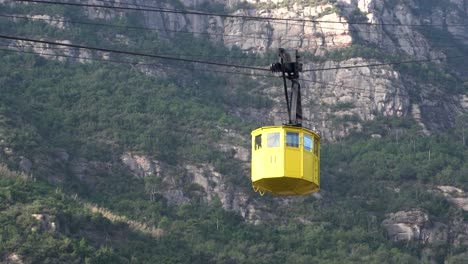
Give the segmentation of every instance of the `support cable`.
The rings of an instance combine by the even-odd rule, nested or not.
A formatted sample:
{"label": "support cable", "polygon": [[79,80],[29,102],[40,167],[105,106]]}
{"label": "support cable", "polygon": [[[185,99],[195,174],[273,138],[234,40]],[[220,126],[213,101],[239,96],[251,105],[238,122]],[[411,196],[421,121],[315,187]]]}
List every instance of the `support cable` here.
{"label": "support cable", "polygon": [[73,48],[93,50],[98,51],[137,56],[154,58],[185,62],[193,63],[197,63],[211,65],[236,68],[253,70],[260,71],[270,71],[269,69],[239,65],[212,62],[179,58],[164,56],[153,54],[141,53],[128,51],[116,50],[104,48],[84,46],[80,45],[55,42],[50,41],[33,39],[13,36],[0,35],[0,38],[21,41],[26,41],[45,44],[61,46],[69,47]]}
{"label": "support cable", "polygon": [[[116,5],[110,6],[94,4],[78,3],[63,2],[59,2],[40,0],[13,0],[19,2],[24,2],[46,4],[63,5],[85,7],[98,8],[115,9],[135,11],[145,11],[167,13],[183,14],[207,16],[215,16],[233,18],[237,18],[255,20],[281,21],[285,21],[322,23],[339,24],[364,25],[369,26],[395,26],[418,27],[448,26],[453,27],[464,27],[468,26],[468,24],[439,24],[441,25],[433,24],[429,25],[421,24],[407,24],[385,23],[352,22],[345,22],[320,20],[306,19],[280,18],[275,18],[255,16],[236,15],[213,13],[198,11],[184,10],[161,8],[140,8],[134,7],[114,6]],[[116,1],[115,4],[119,4]]]}

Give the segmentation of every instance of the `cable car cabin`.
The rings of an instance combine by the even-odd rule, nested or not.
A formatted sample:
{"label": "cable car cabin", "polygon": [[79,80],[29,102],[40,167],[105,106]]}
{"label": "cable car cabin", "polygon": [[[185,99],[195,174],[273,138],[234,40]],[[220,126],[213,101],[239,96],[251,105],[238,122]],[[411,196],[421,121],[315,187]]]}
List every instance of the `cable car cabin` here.
{"label": "cable car cabin", "polygon": [[[320,174],[319,170],[320,158],[320,137],[317,133],[302,127],[302,117],[301,86],[299,80],[299,73],[303,68],[298,52],[292,53],[280,48],[279,53],[280,62],[272,64],[270,68],[272,72],[282,73],[288,117],[288,124],[280,126],[268,126],[257,129],[252,132],[252,183],[254,190],[263,194],[267,192],[278,195],[303,195],[318,191],[320,187]],[[291,81],[291,87],[288,92],[287,79]]]}
{"label": "cable car cabin", "polygon": [[254,190],[259,191],[262,195],[268,192],[277,195],[303,195],[318,191],[320,184],[320,172],[319,168],[320,160],[320,136],[316,133],[303,127],[283,125],[281,126],[269,126],[256,129],[251,133],[252,137],[252,172],[251,177]]}

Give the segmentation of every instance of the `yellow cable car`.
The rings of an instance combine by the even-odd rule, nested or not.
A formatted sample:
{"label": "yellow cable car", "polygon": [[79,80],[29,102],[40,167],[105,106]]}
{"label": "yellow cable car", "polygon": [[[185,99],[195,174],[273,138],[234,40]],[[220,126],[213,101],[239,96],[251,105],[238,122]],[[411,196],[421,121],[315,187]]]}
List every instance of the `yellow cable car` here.
{"label": "yellow cable car", "polygon": [[283,125],[281,126],[270,126],[257,129],[252,132],[252,182],[254,190],[258,191],[262,194],[267,192],[279,195],[303,195],[318,191],[320,184],[320,172],[319,168],[320,154],[320,136],[316,133],[308,129],[301,127]]}
{"label": "yellow cable car", "polygon": [[[251,133],[252,137],[252,153],[251,176],[253,189],[261,194],[270,193],[277,195],[303,195],[319,191],[320,187],[320,135],[316,132],[302,127],[302,112],[299,73],[302,69],[302,64],[298,62],[300,58],[296,52],[295,58],[288,52],[280,48],[279,55],[281,59],[279,63],[273,64],[270,69],[274,72],[281,72],[284,82],[284,88],[288,113],[289,122],[280,126],[269,126],[258,128]],[[287,92],[286,79],[289,79],[292,83],[291,92]]]}

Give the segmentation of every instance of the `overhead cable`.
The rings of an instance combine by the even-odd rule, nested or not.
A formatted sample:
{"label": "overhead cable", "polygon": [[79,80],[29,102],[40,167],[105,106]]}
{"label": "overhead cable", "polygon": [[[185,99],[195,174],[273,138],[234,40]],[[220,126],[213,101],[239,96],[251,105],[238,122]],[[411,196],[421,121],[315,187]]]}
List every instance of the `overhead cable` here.
{"label": "overhead cable", "polygon": [[[417,27],[438,26],[435,24],[426,25],[424,24],[407,24],[385,23],[351,22],[331,21],[321,20],[305,19],[283,18],[277,18],[256,16],[236,15],[213,13],[197,11],[183,10],[174,9],[154,8],[140,8],[134,7],[114,6],[116,5],[110,6],[94,4],[79,3],[63,2],[59,2],[40,0],[13,0],[19,2],[24,2],[46,4],[64,5],[96,8],[117,9],[121,10],[138,11],[144,11],[166,13],[171,13],[193,15],[210,16],[214,16],[245,19],[254,20],[283,21],[302,22],[324,23],[337,24],[347,24],[360,25],[373,26],[377,25],[382,26],[394,26]],[[468,24],[444,24],[439,26],[464,27],[468,26]]]}
{"label": "overhead cable", "polygon": [[[182,67],[170,65],[164,65],[152,63],[148,63],[125,61],[109,59],[92,58],[88,57],[78,56],[74,56],[62,54],[48,53],[44,52],[30,51],[7,49],[0,49],[0,51],[11,52],[15,53],[32,54],[42,56],[58,57],[65,58],[81,60],[90,61],[96,61],[100,62],[122,64],[126,64],[134,66],[149,66],[164,69],[173,69],[190,71],[194,71],[214,73],[230,74],[247,76],[251,77],[282,78],[282,76],[239,72],[227,71],[213,70],[209,69],[193,68]],[[318,84],[328,86],[332,86],[336,87],[352,89],[354,91],[368,91],[368,89],[349,86],[338,84],[317,81],[306,79],[299,79],[305,82]],[[18,45],[13,46],[19,48],[27,48],[31,46]],[[406,97],[408,96],[408,94],[392,93],[395,95]]]}
{"label": "overhead cable", "polygon": [[222,63],[213,62],[196,60],[172,57],[159,55],[155,54],[151,54],[135,52],[118,50],[109,49],[105,48],[93,47],[79,45],[40,40],[20,37],[0,35],[0,38],[21,41],[27,41],[52,45],[62,46],[83,49],[93,50],[97,51],[114,53],[153,58],[169,60],[203,64],[219,66],[228,67],[247,69],[259,71],[270,71],[269,69],[239,65],[237,65]]}
{"label": "overhead cable", "polygon": [[[109,59],[92,58],[88,57],[78,56],[74,56],[62,54],[49,53],[33,51],[29,51],[9,49],[0,49],[0,51],[12,52],[19,53],[41,55],[39,56],[59,57],[73,59],[91,61],[97,61],[102,62],[122,64],[126,64],[134,66],[150,66],[158,68],[164,68],[168,69],[168,68],[185,70],[192,71],[197,71],[215,73],[231,74],[248,76],[255,77],[277,77],[273,75],[265,75],[249,73],[228,71],[213,70],[193,68],[179,67],[174,66],[170,65],[166,65],[151,63],[134,62]],[[17,48],[26,48],[29,46],[14,46]]]}
{"label": "overhead cable", "polygon": [[[153,31],[164,32],[181,33],[199,35],[217,36],[232,37],[242,38],[271,40],[271,37],[264,37],[253,34],[236,35],[230,34],[201,32],[193,31],[175,30],[160,28],[130,26],[128,26],[93,22],[79,21],[75,21],[52,18],[47,18],[24,16],[12,15],[4,14],[0,14],[0,17],[15,18],[31,20],[76,24],[119,28],[128,29],[144,30]],[[425,47],[427,46],[407,45],[374,44],[380,47]],[[343,42],[335,41],[329,42],[315,41],[315,43],[336,44],[350,44],[350,42]],[[281,38],[281,41],[300,41],[304,42],[305,38],[301,39]],[[431,47],[436,48],[443,48],[458,47],[455,45],[445,45],[441,46],[431,45]],[[453,40],[452,38],[436,37],[427,37],[427,39],[442,39]],[[363,32],[373,34],[383,34],[380,32],[356,31],[357,32]],[[403,39],[410,39],[407,35],[402,36]],[[321,29],[327,29],[324,27],[320,26]],[[349,30],[347,31],[353,32],[353,30]]]}
{"label": "overhead cable", "polygon": [[[213,62],[178,58],[153,54],[142,53],[127,51],[117,50],[102,48],[85,46],[79,45],[62,43],[42,40],[33,39],[21,37],[0,35],[0,38],[13,40],[26,41],[61,46],[83,49],[94,50],[98,51],[129,55],[169,60],[203,64],[227,67],[246,69],[260,71],[270,71],[270,69],[230,64]],[[302,70],[305,72],[313,72],[329,70],[350,69],[355,68],[372,67],[403,64],[418,63],[455,59],[468,58],[468,53],[467,55],[448,57],[435,58],[418,60],[413,60],[390,62],[370,64],[349,66],[345,66],[333,67],[316,69]]]}
{"label": "overhead cable", "polygon": [[305,72],[314,72],[328,70],[332,70],[351,69],[355,68],[374,67],[383,66],[398,65],[405,64],[418,63],[422,63],[435,61],[439,61],[453,59],[457,59],[468,58],[468,54],[466,55],[447,57],[432,58],[428,59],[414,60],[401,61],[391,62],[378,63],[361,65],[347,66],[330,67],[330,68],[315,69],[303,70]]}

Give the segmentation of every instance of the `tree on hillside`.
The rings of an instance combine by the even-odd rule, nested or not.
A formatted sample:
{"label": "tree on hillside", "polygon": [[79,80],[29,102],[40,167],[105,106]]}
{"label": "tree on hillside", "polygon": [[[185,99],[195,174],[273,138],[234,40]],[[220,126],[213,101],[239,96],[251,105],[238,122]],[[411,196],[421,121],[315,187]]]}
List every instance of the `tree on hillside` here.
{"label": "tree on hillside", "polygon": [[464,114],[457,116],[457,117],[455,121],[455,134],[459,140],[460,138],[462,143],[465,147],[466,145],[466,137],[468,133],[468,114]]}

